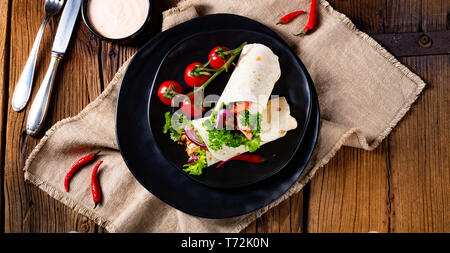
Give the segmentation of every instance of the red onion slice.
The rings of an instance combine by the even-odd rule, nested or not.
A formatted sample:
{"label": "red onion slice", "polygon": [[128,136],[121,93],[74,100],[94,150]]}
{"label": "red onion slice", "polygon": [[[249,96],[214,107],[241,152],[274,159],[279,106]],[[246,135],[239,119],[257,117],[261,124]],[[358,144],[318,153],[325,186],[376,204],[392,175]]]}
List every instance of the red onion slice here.
{"label": "red onion slice", "polygon": [[199,157],[197,156],[193,156],[195,157],[189,157],[188,164],[191,164],[199,160]]}
{"label": "red onion slice", "polygon": [[219,130],[222,130],[226,125],[227,119],[228,117],[232,117],[233,115],[232,111],[226,108],[221,108],[217,114],[215,124],[215,128]]}
{"label": "red onion slice", "polygon": [[202,142],[199,141],[199,136],[195,133],[195,129],[190,127],[187,123],[184,129],[185,129],[185,133],[187,137],[190,140],[199,146],[204,147],[206,147],[206,144]]}

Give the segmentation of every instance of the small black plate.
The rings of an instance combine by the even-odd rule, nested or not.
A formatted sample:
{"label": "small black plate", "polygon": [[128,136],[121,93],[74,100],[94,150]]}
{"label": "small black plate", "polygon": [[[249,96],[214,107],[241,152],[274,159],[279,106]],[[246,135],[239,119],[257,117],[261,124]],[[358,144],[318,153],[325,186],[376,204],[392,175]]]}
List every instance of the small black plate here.
{"label": "small black plate", "polygon": [[[245,41],[249,44],[260,43],[267,46],[278,56],[281,69],[281,76],[274,88],[272,95],[284,96],[287,100],[293,117],[297,120],[298,125],[296,129],[290,131],[282,138],[264,145],[254,154],[266,157],[276,156],[269,161],[261,164],[255,164],[238,161],[231,161],[216,169],[216,164],[204,169],[202,175],[198,176],[188,175],[193,179],[210,187],[223,188],[236,188],[255,183],[265,179],[277,173],[290,161],[297,150],[306,129],[311,107],[311,95],[304,70],[298,58],[286,45],[275,38],[264,33],[254,31],[238,29],[229,29],[198,33],[182,41],[173,47],[165,57],[160,66],[154,81],[149,106],[149,116],[150,126],[157,145],[166,158],[183,173],[183,165],[187,163],[188,157],[185,150],[185,146],[176,144],[166,135],[162,133],[164,122],[164,113],[172,109],[161,102],[158,97],[158,88],[161,83],[168,80],[176,81],[183,85],[185,93],[193,90],[184,82],[184,71],[186,66],[193,62],[207,62],[210,50],[217,46],[226,46],[230,48],[236,48]],[[233,69],[227,73],[223,73],[208,86],[204,97],[212,95],[220,96],[228,81]],[[206,110],[212,109],[213,105]]]}
{"label": "small black plate", "polygon": [[319,112],[317,96],[312,82],[305,69],[312,98],[312,107],[310,119],[305,135],[297,152],[294,157],[283,170],[266,180],[244,187],[233,189],[222,189],[212,188],[196,182],[180,172],[161,153],[152,135],[148,119],[148,108],[152,85],[156,72],[164,57],[174,45],[185,38],[199,32],[205,32],[217,29],[244,29],[263,32],[282,41],[278,36],[265,26],[253,20],[239,16],[227,14],[216,14],[193,19],[157,35],[136,53],[129,65],[124,75],[118,97],[116,115],[116,135],[119,148],[124,160],[130,171],[141,184],[155,196],[173,207],[191,215],[208,218],[226,218],[242,215],[264,207],[279,198],[298,180],[312,156],[317,140],[319,132]]}

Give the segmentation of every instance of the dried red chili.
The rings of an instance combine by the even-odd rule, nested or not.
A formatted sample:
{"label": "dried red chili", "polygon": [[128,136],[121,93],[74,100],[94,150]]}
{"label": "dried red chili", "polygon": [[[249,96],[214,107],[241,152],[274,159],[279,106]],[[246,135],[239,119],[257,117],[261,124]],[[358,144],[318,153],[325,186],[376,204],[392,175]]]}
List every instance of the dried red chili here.
{"label": "dried red chili", "polygon": [[101,189],[98,178],[97,173],[98,169],[102,163],[104,161],[99,161],[95,166],[92,172],[91,181],[91,187],[93,199],[96,207],[97,205],[101,200],[102,195],[101,194]]}
{"label": "dried red chili", "polygon": [[307,24],[303,30],[303,31],[297,34],[295,34],[296,36],[303,35],[314,29],[316,25],[317,15],[317,10],[316,5],[317,0],[312,0],[311,5],[309,19]]}
{"label": "dried red chili", "polygon": [[262,163],[268,160],[258,155],[247,154],[243,154],[231,158],[225,161],[223,161],[216,166],[216,168],[218,168],[227,162],[228,162],[232,160],[237,160],[244,161],[252,163]]}
{"label": "dried red chili", "polygon": [[301,10],[297,11],[295,11],[287,14],[281,18],[280,17],[280,21],[276,24],[286,24],[293,20],[296,17],[300,15],[305,13],[305,11]]}
{"label": "dried red chili", "polygon": [[69,171],[66,175],[64,181],[64,185],[67,192],[69,192],[69,186],[70,180],[75,173],[81,168],[96,158],[100,152],[100,150],[99,150],[79,159],[79,160],[72,165]]}

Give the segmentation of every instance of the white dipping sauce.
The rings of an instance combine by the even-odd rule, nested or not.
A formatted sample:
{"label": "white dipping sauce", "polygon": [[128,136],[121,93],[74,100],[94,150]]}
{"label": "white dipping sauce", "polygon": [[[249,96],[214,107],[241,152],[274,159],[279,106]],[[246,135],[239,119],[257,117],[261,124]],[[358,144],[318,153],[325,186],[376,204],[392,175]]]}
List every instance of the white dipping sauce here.
{"label": "white dipping sauce", "polygon": [[144,24],[149,14],[149,0],[89,0],[87,10],[88,15],[91,26],[102,36],[113,39],[119,39],[127,37],[138,31]]}

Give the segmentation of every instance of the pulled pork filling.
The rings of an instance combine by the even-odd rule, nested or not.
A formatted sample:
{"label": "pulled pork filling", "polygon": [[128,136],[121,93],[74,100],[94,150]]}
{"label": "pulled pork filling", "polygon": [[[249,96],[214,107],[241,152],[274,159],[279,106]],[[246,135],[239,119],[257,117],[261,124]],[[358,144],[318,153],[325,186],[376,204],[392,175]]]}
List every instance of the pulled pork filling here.
{"label": "pulled pork filling", "polygon": [[200,147],[201,146],[199,146],[190,140],[188,139],[190,138],[186,138],[185,144],[186,146],[186,151],[188,155],[188,156],[192,157],[196,156],[195,153],[197,152]]}
{"label": "pulled pork filling", "polygon": [[195,157],[197,152],[200,150],[204,150],[208,151],[208,149],[209,148],[200,146],[193,142],[184,134],[180,137],[180,141],[178,141],[178,144],[187,146],[186,147],[186,153],[187,153],[189,157]]}

